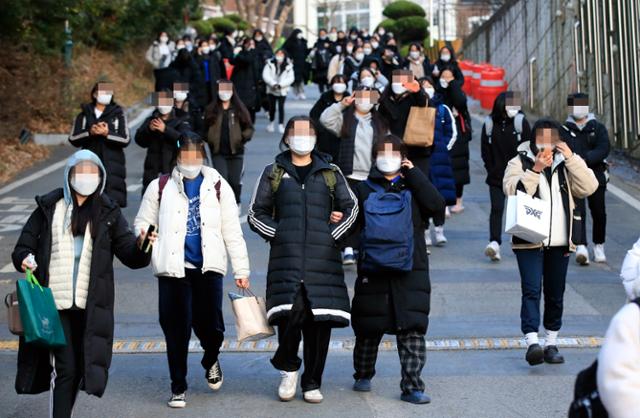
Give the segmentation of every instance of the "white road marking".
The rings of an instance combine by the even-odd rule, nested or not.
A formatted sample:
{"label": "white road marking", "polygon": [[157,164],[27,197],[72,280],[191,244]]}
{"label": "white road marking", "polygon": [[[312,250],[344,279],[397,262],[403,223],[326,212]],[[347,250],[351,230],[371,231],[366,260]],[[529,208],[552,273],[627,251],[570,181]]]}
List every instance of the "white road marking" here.
{"label": "white road marking", "polygon": [[20,204],[18,205],[14,205],[10,207],[7,209],[0,209],[0,212],[32,212],[36,205]]}
{"label": "white road marking", "polygon": [[130,192],[134,192],[142,188],[142,184],[138,183],[140,184],[132,184],[128,186],[127,187],[127,191]]}
{"label": "white road marking", "polygon": [[614,185],[610,183],[607,185],[607,189],[617,197],[621,200],[629,205],[636,210],[640,211],[640,200],[639,200],[628,194],[628,193]]}
{"label": "white road marking", "polygon": [[0,273],[10,273],[15,272],[15,267],[14,269],[13,263],[9,263],[0,269]]}

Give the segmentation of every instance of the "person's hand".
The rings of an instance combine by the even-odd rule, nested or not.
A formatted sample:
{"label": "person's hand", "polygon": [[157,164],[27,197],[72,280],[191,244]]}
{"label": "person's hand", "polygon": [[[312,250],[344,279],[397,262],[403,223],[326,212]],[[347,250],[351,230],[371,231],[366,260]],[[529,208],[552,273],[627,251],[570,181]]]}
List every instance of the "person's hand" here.
{"label": "person's hand", "polygon": [[541,150],[537,155],[533,169],[536,172],[542,172],[546,168],[552,166],[553,162],[553,153],[549,152],[545,152],[545,150]]}
{"label": "person's hand", "polygon": [[414,167],[414,165],[409,159],[405,158],[401,163],[401,167],[406,169],[409,170],[413,169]]}
{"label": "person's hand", "polygon": [[280,88],[282,87],[278,84],[275,84],[273,87],[273,89],[278,90],[282,89]]}
{"label": "person's hand", "polygon": [[105,136],[105,137],[108,136],[109,132],[108,126],[106,122],[100,122],[97,124],[99,129],[98,134],[98,135]]}
{"label": "person's hand", "polygon": [[154,120],[156,128],[158,131],[164,133],[165,131],[166,126],[164,121],[160,118],[159,118],[154,119]]}
{"label": "person's hand", "polygon": [[250,286],[250,282],[248,277],[244,277],[246,278],[241,278],[235,279],[236,286],[241,289],[248,289]]}
{"label": "person's hand", "polygon": [[330,222],[333,224],[337,224],[343,219],[344,215],[342,212],[338,211],[332,211],[330,217]]}
{"label": "person's hand", "polygon": [[[146,238],[146,231],[142,231],[138,237],[137,242],[138,247],[142,249],[142,246]],[[150,234],[149,239],[150,243],[153,245],[157,239],[158,234],[155,231]]]}
{"label": "person's hand", "polygon": [[345,97],[341,100],[341,104],[345,107],[347,107],[349,106],[354,102],[355,98],[355,94],[351,94],[353,95]]}
{"label": "person's hand", "polygon": [[414,93],[418,92],[420,90],[420,86],[418,82],[415,79],[410,82],[407,82],[403,83],[403,85],[409,92]]}
{"label": "person's hand", "polygon": [[565,158],[565,159],[569,159],[573,156],[573,152],[570,148],[566,142],[557,142],[556,149],[560,151]]}
{"label": "person's hand", "polygon": [[437,65],[434,65],[434,67],[432,71],[432,74],[437,77],[440,73],[440,72]]}
{"label": "person's hand", "polygon": [[100,129],[99,124],[95,124],[90,127],[89,132],[91,135],[96,136],[100,135]]}
{"label": "person's hand", "polygon": [[29,254],[22,262],[22,263],[21,267],[23,272],[26,272],[27,268],[33,271],[37,269],[37,264],[35,260],[35,258],[33,254]]}

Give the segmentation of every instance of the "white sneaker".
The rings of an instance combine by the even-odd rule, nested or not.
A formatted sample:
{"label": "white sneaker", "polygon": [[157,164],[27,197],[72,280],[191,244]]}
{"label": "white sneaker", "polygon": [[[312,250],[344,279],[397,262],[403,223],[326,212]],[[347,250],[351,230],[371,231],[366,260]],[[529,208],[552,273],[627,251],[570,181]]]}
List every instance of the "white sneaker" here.
{"label": "white sneaker", "polygon": [[320,390],[316,389],[314,390],[308,391],[303,393],[303,397],[305,402],[312,403],[321,403],[323,400],[323,396]]}
{"label": "white sneaker", "polygon": [[274,126],[274,122],[271,122],[267,125],[266,130],[268,132],[273,133],[275,131]]}
{"label": "white sneaker", "polygon": [[449,207],[447,206],[445,210],[445,218],[447,219],[451,218],[451,212]]}
{"label": "white sneaker", "polygon": [[185,408],[186,406],[186,393],[182,392],[184,393],[178,394],[172,394],[171,398],[170,399],[167,403],[167,405],[171,408]]}
{"label": "white sneaker", "polygon": [[493,261],[500,261],[501,259],[500,250],[500,246],[496,241],[492,241],[486,246],[484,254],[488,257]]}
{"label": "white sneaker", "polygon": [[431,232],[430,228],[427,228],[425,231],[425,242],[427,247],[431,247],[432,245]]}
{"label": "white sneaker", "polygon": [[440,247],[445,245],[447,243],[447,239],[444,234],[444,228],[441,226],[437,226],[434,228],[435,232],[435,238],[436,246]]}
{"label": "white sneaker", "polygon": [[279,124],[278,127],[279,134],[280,133],[284,133],[285,129],[284,125],[283,124]]}
{"label": "white sneaker", "polygon": [[284,402],[290,401],[295,398],[298,378],[298,371],[288,372],[284,371],[280,371],[281,377],[281,381],[280,385],[278,389],[278,395],[280,400]]}
{"label": "white sneaker", "polygon": [[607,259],[604,250],[604,244],[595,244],[594,247],[594,261],[597,263],[606,263]]}
{"label": "white sneaker", "polygon": [[576,251],[576,262],[581,265],[584,266],[589,265],[589,253],[587,247],[584,245],[578,245]]}

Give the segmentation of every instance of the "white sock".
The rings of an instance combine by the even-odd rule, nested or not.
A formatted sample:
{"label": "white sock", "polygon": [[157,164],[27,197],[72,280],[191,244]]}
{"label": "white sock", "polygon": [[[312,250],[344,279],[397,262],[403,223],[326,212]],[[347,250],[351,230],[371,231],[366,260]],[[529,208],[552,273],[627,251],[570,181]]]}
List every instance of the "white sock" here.
{"label": "white sock", "polygon": [[538,333],[534,332],[530,332],[530,333],[525,334],[525,338],[527,346],[530,346],[534,344],[539,344]]}
{"label": "white sock", "polygon": [[346,247],[344,250],[344,255],[353,255],[354,253],[353,248],[351,247]]}
{"label": "white sock", "polygon": [[545,328],[545,346],[557,345],[557,341],[558,331],[554,331],[546,330]]}

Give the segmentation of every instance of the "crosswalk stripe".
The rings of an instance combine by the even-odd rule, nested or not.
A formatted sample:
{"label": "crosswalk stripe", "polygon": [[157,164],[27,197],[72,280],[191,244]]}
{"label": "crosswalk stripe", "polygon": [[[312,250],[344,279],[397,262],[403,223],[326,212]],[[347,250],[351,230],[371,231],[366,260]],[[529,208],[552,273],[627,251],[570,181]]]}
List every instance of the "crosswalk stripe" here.
{"label": "crosswalk stripe", "polygon": [[15,272],[15,267],[14,269],[13,263],[9,263],[0,269],[0,273],[8,273]]}

